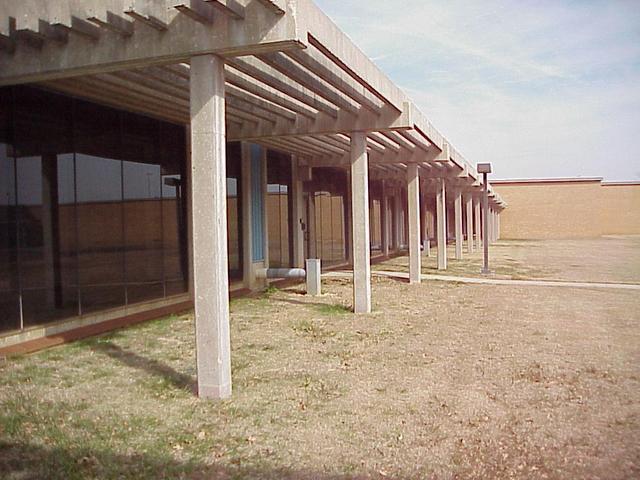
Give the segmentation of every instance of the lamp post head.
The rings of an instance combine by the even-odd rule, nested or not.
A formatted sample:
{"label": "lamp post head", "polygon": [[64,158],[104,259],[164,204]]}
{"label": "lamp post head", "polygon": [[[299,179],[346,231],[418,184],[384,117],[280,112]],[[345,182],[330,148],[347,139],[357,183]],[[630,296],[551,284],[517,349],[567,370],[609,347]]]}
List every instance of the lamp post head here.
{"label": "lamp post head", "polygon": [[487,174],[492,173],[492,170],[491,163],[478,163],[477,166],[477,172],[481,174]]}

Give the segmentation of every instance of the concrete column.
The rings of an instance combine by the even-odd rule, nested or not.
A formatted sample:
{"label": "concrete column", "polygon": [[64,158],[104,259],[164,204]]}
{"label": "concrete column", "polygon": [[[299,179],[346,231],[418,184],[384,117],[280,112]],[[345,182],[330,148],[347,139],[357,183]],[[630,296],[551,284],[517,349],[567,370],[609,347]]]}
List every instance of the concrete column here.
{"label": "concrete column", "polygon": [[197,376],[199,397],[207,398],[228,398],[231,394],[231,381],[228,276],[226,189],[226,152],[224,60],[214,55],[203,55],[191,58],[190,85],[190,110],[191,114],[193,259],[195,299]]}
{"label": "concrete column", "polygon": [[307,227],[308,237],[308,252],[309,258],[313,259],[317,259],[316,222],[315,193],[313,190],[308,193],[308,199],[307,197],[308,205],[307,209],[308,213],[308,223]]}
{"label": "concrete column", "polygon": [[353,298],[354,313],[371,313],[370,253],[369,222],[368,159],[366,148],[366,134],[362,132],[353,132],[351,136],[350,158],[351,164],[351,189],[352,219],[353,253]]}
{"label": "concrete column", "polygon": [[480,200],[478,197],[474,197],[473,201],[474,205],[474,222],[475,228],[474,228],[476,247],[477,251],[482,249],[481,238],[481,217]]}
{"label": "concrete column", "polygon": [[447,270],[447,242],[446,227],[447,223],[446,214],[446,194],[445,179],[443,178],[438,180],[436,200],[437,234],[437,250],[438,270]]}
{"label": "concrete column", "polygon": [[386,185],[384,180],[382,180],[382,189],[381,214],[381,231],[382,253],[385,257],[389,255],[389,206],[388,197],[386,189]]}
{"label": "concrete column", "polygon": [[497,219],[497,226],[498,224],[497,231],[498,234],[497,237],[499,241],[501,237],[501,214],[502,213],[498,212]]}
{"label": "concrete column", "polygon": [[474,253],[473,218],[473,211],[472,196],[468,194],[464,196],[465,206],[466,221],[467,237],[467,253]]}
{"label": "concrete column", "polygon": [[410,268],[410,283],[420,283],[421,277],[421,250],[420,195],[418,165],[414,163],[408,165],[407,170],[407,188],[408,210],[408,225]]}
{"label": "concrete column", "polygon": [[293,239],[293,268],[304,268],[305,264],[304,251],[304,232],[302,227],[304,222],[303,217],[304,206],[303,205],[303,183],[299,173],[299,160],[295,155],[292,159],[292,216],[291,220],[292,224]]}
{"label": "concrete column", "polygon": [[463,235],[462,203],[462,196],[459,190],[455,192],[454,203],[455,237],[455,256],[456,260],[462,260]]}
{"label": "concrete column", "polygon": [[252,192],[251,185],[252,177],[250,145],[246,142],[242,142],[241,149],[241,178],[242,186],[241,190],[242,198],[242,229],[243,251],[243,283],[245,288],[254,289],[256,280],[253,267],[253,251],[252,211]]}

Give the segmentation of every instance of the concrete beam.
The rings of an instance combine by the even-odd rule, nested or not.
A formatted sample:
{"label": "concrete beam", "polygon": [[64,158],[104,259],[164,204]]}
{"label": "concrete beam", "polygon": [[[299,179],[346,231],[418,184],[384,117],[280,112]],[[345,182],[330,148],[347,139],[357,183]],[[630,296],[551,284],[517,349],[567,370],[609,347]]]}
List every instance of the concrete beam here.
{"label": "concrete beam", "polygon": [[353,262],[353,304],[355,313],[371,313],[371,278],[370,255],[369,214],[368,165],[366,146],[366,134],[362,132],[354,132],[351,136],[351,192],[352,214]]}
{"label": "concrete beam", "polygon": [[191,73],[191,113],[192,183],[193,263],[195,298],[197,374],[199,396],[205,398],[228,398],[231,394],[231,378],[228,283],[226,168],[226,156],[224,74],[223,60],[213,55],[193,57]]}

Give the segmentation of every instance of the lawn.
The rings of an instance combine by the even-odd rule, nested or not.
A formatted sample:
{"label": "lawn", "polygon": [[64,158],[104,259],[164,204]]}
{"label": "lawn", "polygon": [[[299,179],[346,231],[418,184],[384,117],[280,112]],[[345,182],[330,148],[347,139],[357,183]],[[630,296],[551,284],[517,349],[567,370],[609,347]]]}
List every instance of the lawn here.
{"label": "lawn", "polygon": [[231,302],[233,399],[222,402],[201,401],[192,394],[195,377],[193,314],[167,318],[27,356],[0,360],[0,479],[150,478],[316,479],[320,480],[458,478],[637,478],[640,474],[640,299],[636,291],[470,285],[435,282],[412,285],[376,276],[373,281],[374,314],[357,316],[349,312],[351,284],[343,279],[324,280],[325,296],[313,299],[293,287]]}
{"label": "lawn", "polygon": [[[495,278],[516,279],[542,279],[587,282],[616,282],[640,284],[640,236],[611,236],[593,239],[557,240],[501,240],[492,245],[490,251],[490,267]],[[433,245],[430,257],[423,256],[422,274],[439,274],[480,277],[483,260],[482,251],[476,251],[471,254],[467,254],[465,242],[462,260],[455,260],[455,246],[450,244],[447,249],[448,267],[446,271],[437,271],[437,248]],[[375,265],[375,269],[394,271],[408,271],[408,262],[406,257],[395,257]]]}

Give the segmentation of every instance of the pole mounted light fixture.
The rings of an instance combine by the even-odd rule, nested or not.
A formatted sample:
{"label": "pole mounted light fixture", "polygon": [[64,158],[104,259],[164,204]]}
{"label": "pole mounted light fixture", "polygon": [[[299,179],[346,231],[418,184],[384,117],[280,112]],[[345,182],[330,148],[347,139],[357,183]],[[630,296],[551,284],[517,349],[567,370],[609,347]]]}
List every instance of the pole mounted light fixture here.
{"label": "pole mounted light fixture", "polygon": [[483,247],[483,267],[481,271],[482,274],[490,274],[491,272],[489,268],[489,253],[488,230],[488,174],[492,172],[492,168],[490,163],[477,163],[477,172],[483,174],[483,226],[482,231]]}

